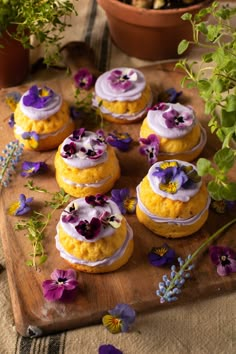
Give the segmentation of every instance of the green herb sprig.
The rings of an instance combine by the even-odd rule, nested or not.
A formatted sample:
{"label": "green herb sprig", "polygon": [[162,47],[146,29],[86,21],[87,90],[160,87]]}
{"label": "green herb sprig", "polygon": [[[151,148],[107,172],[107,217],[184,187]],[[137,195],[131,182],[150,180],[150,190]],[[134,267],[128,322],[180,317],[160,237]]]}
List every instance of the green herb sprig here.
{"label": "green herb sprig", "polygon": [[[189,88],[196,88],[205,103],[205,113],[210,116],[209,125],[211,133],[215,133],[222,145],[219,151],[214,155],[213,162],[206,159],[201,158],[197,164],[199,174],[203,176],[207,174],[211,176],[212,180],[208,185],[208,189],[211,197],[217,200],[223,199],[232,200],[236,200],[236,183],[230,181],[229,174],[235,163],[236,155],[236,50],[236,44],[235,27],[232,22],[232,20],[236,13],[236,9],[221,5],[215,1],[210,7],[203,9],[193,17],[191,14],[187,13],[182,16],[182,19],[191,23],[193,34],[193,41],[182,40],[178,47],[178,53],[183,54],[191,44],[192,45],[205,49],[206,53],[202,56],[200,61],[190,61],[186,59],[180,60],[176,65],[176,67],[183,69],[186,74],[182,81],[182,86],[186,85]],[[211,15],[214,20],[213,24],[206,22],[206,16]]]}
{"label": "green herb sprig", "polygon": [[32,252],[30,255],[30,259],[26,261],[26,264],[37,269],[39,265],[43,264],[47,260],[47,256],[44,249],[43,243],[45,236],[45,230],[49,223],[52,218],[54,212],[58,209],[62,207],[67,204],[70,198],[70,195],[66,194],[64,190],[60,189],[58,192],[52,193],[43,188],[34,185],[32,180],[29,180],[25,186],[30,190],[41,193],[45,193],[51,195],[51,200],[45,202],[45,206],[49,206],[52,210],[52,211],[45,214],[35,211],[33,211],[32,216],[28,219],[19,221],[15,225],[15,230],[27,230],[27,237],[31,243],[32,247]]}

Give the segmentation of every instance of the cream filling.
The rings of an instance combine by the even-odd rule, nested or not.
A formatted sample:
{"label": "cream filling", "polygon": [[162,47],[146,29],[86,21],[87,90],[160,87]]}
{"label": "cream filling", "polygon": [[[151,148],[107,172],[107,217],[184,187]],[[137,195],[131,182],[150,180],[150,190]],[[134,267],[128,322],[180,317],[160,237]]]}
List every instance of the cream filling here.
{"label": "cream filling", "polygon": [[111,179],[112,176],[109,176],[96,182],[92,183],[78,183],[68,179],[63,176],[62,177],[63,182],[76,188],[82,188],[89,187],[98,188],[104,185],[107,181]]}
{"label": "cream filling", "polygon": [[81,259],[79,259],[68,253],[62,246],[59,241],[59,237],[58,232],[55,238],[56,242],[56,247],[60,253],[60,256],[69,262],[74,264],[78,264],[87,266],[91,267],[108,266],[112,264],[124,255],[126,249],[129,242],[133,237],[133,232],[131,228],[127,222],[127,234],[124,242],[120,248],[110,257],[100,260],[92,262],[93,261],[88,261]]}
{"label": "cream filling", "polygon": [[[51,133],[44,134],[36,133],[39,137],[39,141],[40,140],[46,139],[50,137],[56,136],[62,132],[71,124],[72,120],[70,119],[66,124],[62,126],[63,127]],[[15,124],[14,126],[14,130],[16,134],[21,136],[23,133],[27,133],[21,127]]]}
{"label": "cream filling", "polygon": [[94,107],[99,108],[102,113],[106,115],[110,115],[115,118],[118,119],[122,120],[126,120],[130,121],[135,120],[141,117],[146,113],[147,109],[151,107],[152,105],[153,97],[151,94],[151,97],[148,103],[145,108],[141,111],[137,113],[131,114],[127,113],[123,114],[117,114],[113,112],[110,111],[103,106],[99,106],[99,104],[96,100],[96,98],[94,98],[92,102]]}
{"label": "cream filling", "polygon": [[142,211],[145,214],[152,220],[157,223],[165,223],[184,226],[191,225],[197,222],[208,209],[211,201],[211,199],[208,195],[208,199],[206,204],[204,208],[201,212],[190,218],[185,219],[183,218],[179,218],[175,219],[171,218],[163,218],[153,214],[147,209],[141,201],[140,198],[139,189],[139,185],[137,188],[138,205],[139,207]]}

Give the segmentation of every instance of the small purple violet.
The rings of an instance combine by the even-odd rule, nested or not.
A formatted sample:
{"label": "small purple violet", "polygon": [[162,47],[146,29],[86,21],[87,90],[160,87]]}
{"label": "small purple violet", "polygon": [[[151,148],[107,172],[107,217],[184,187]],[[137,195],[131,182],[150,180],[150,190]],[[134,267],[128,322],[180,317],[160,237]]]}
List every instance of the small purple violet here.
{"label": "small purple violet", "polygon": [[23,96],[23,105],[33,107],[39,109],[46,107],[50,101],[51,101],[55,94],[52,89],[48,88],[49,87],[38,88],[37,85],[34,85],[29,89],[28,94],[27,94]]}
{"label": "small purple violet", "polygon": [[12,203],[8,209],[8,214],[16,216],[23,215],[29,212],[31,209],[29,205],[33,200],[33,198],[32,197],[28,198],[26,198],[24,194],[20,194],[19,199],[18,201]]}
{"label": "small purple violet", "polygon": [[102,217],[99,218],[103,226],[106,227],[109,225],[113,228],[115,228],[115,229],[120,227],[122,219],[123,218],[121,214],[115,214],[113,215],[106,211],[100,216]]}
{"label": "small purple violet", "polygon": [[236,272],[236,252],[231,248],[223,246],[210,246],[209,249],[209,253],[212,263],[217,266],[217,271],[218,275],[223,276],[229,275],[230,273],[235,272]]}
{"label": "small purple violet", "polygon": [[79,141],[81,141],[81,138],[84,137],[85,133],[85,128],[80,128],[75,130],[74,130],[72,134],[69,138],[70,138],[70,140],[78,142]]}
{"label": "small purple violet", "polygon": [[64,158],[73,158],[75,155],[77,151],[76,150],[76,144],[74,142],[70,142],[72,143],[66,144],[63,146],[63,151],[61,152],[61,156]]}
{"label": "small purple violet", "polygon": [[141,144],[139,151],[142,155],[146,155],[150,164],[156,163],[159,150],[159,141],[158,137],[154,134],[150,134],[147,138],[140,138],[139,141]]}
{"label": "small purple violet", "polygon": [[105,195],[101,194],[98,194],[94,195],[90,195],[85,197],[85,199],[86,203],[87,203],[94,207],[95,206],[103,206],[107,203],[108,199],[109,198]]}
{"label": "small purple violet", "polygon": [[114,147],[118,148],[119,150],[124,152],[130,149],[130,144],[131,144],[133,140],[129,134],[130,133],[120,133],[116,131],[112,131],[114,132],[108,134],[107,139],[106,138],[107,143]]}
{"label": "small purple violet", "polygon": [[22,133],[21,137],[23,138],[21,139],[27,140],[31,148],[34,149],[38,147],[39,141],[39,135],[34,131],[30,131],[32,132],[26,132]]}
{"label": "small purple violet", "polygon": [[113,189],[111,192],[111,199],[117,204],[119,208],[121,213],[124,214],[128,213],[129,214],[133,214],[135,211],[137,202],[137,198],[135,197],[130,197],[130,192],[128,188],[125,188],[121,189]]}
{"label": "small purple violet", "polygon": [[148,112],[150,110],[158,110],[163,111],[167,110],[169,106],[165,103],[163,102],[159,102],[150,108],[148,108]]}
{"label": "small purple violet", "polygon": [[182,91],[177,92],[175,89],[176,88],[170,88],[162,92],[158,95],[158,100],[162,102],[176,103],[177,102],[179,97],[182,93]]}
{"label": "small purple violet", "polygon": [[67,223],[76,223],[79,219],[79,210],[78,206],[74,203],[71,203],[73,204],[69,206],[63,211],[67,214],[63,214],[62,217],[62,222]]}
{"label": "small purple violet", "polygon": [[51,274],[51,280],[47,280],[43,281],[42,285],[43,293],[44,297],[49,301],[72,301],[75,297],[78,291],[78,282],[76,279],[76,273],[75,271],[71,269],[65,270],[55,269]]}
{"label": "small purple violet", "polygon": [[101,220],[100,222],[99,218],[93,217],[90,222],[86,220],[80,220],[79,224],[75,226],[76,231],[83,236],[88,240],[90,240],[96,238],[99,233],[101,229]]}
{"label": "small purple violet", "polygon": [[94,84],[96,79],[95,78],[93,74],[86,68],[80,68],[74,76],[74,78],[75,86],[80,89],[89,90]]}
{"label": "small purple violet", "polygon": [[38,173],[42,173],[46,171],[47,171],[48,167],[46,163],[44,162],[38,162],[24,161],[22,165],[22,169],[21,176],[25,177],[29,177],[34,175]]}
{"label": "small purple violet", "polygon": [[78,156],[80,159],[84,159],[88,158],[92,160],[94,160],[98,159],[103,155],[104,151],[104,149],[102,148],[96,148],[91,146],[91,148],[87,148],[87,150],[85,147],[81,147],[79,151],[78,152]]}
{"label": "small purple violet", "polygon": [[118,304],[113,309],[108,311],[109,314],[104,315],[102,319],[103,324],[111,333],[116,334],[122,332],[128,332],[128,331],[135,320],[136,316],[136,314],[133,308],[126,304]]}
{"label": "small purple violet", "polygon": [[167,127],[170,129],[175,128],[182,129],[186,127],[191,126],[193,122],[193,118],[191,114],[190,113],[185,111],[180,114],[179,113],[179,112],[172,108],[167,112],[163,113],[163,118],[165,118],[165,122]]}
{"label": "small purple violet", "polygon": [[168,264],[173,264],[176,258],[176,256],[175,251],[171,248],[165,243],[162,246],[158,247],[153,247],[149,253],[148,254],[148,259],[151,265],[158,267]]}
{"label": "small purple violet", "polygon": [[98,354],[123,354],[123,352],[119,350],[119,349],[114,346],[110,344],[104,344],[99,347]]}
{"label": "small purple violet", "polygon": [[116,69],[112,71],[111,72],[107,79],[112,89],[118,92],[124,92],[128,90],[133,86],[133,82],[137,81],[138,77],[136,71],[132,69],[124,69],[123,71],[118,69]]}

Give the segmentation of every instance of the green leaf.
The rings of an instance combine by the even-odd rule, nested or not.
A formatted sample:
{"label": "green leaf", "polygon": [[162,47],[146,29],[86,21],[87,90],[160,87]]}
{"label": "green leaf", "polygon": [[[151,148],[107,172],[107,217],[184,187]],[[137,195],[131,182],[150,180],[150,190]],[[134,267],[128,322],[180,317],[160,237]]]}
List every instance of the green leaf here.
{"label": "green leaf", "polygon": [[235,182],[231,182],[229,183],[224,185],[222,189],[222,193],[223,199],[230,201],[235,201],[236,199],[236,184]]}
{"label": "green leaf", "polygon": [[228,96],[227,94],[226,101],[226,105],[225,110],[228,112],[234,112],[235,114],[236,110],[236,95],[230,94]]}
{"label": "green leaf", "polygon": [[209,193],[211,197],[215,200],[220,200],[224,199],[223,197],[222,190],[222,186],[218,184],[214,181],[210,181],[207,186],[208,190]]}
{"label": "green leaf", "polygon": [[221,171],[227,171],[231,168],[233,167],[235,158],[232,150],[228,148],[223,148],[215,153],[214,158],[214,160],[217,165]]}
{"label": "green leaf", "polygon": [[184,39],[185,40],[182,40],[179,44],[177,49],[177,53],[180,55],[182,54],[188,49],[189,45],[189,41],[188,41]]}
{"label": "green leaf", "polygon": [[44,255],[40,257],[39,264],[40,265],[46,262],[47,258],[47,257],[48,256]]}
{"label": "green leaf", "polygon": [[32,260],[28,260],[25,262],[27,266],[31,266],[32,268],[33,264]]}
{"label": "green leaf", "polygon": [[222,109],[221,114],[221,120],[222,126],[227,128],[230,127],[234,127],[236,123],[236,110],[234,111],[227,112],[225,109]]}
{"label": "green leaf", "polygon": [[186,13],[182,15],[181,18],[182,20],[186,21],[190,21],[192,18],[192,14],[188,13]]}
{"label": "green leaf", "polygon": [[211,167],[211,162],[208,160],[204,158],[199,158],[197,162],[197,171],[200,176],[204,176],[204,175],[208,174]]}

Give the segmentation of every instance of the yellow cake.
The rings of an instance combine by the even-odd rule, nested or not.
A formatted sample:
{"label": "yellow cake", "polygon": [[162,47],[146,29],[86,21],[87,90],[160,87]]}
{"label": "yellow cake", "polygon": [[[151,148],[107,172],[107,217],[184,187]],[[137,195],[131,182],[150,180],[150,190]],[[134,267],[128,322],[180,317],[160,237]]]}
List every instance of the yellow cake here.
{"label": "yellow cake", "polygon": [[208,215],[208,210],[210,202],[210,198],[205,184],[197,174],[195,166],[187,162],[176,160],[169,160],[161,162],[157,162],[149,169],[148,173],[137,187],[137,195],[138,201],[136,211],[137,216],[139,221],[156,234],[169,238],[177,238],[190,235],[199,230],[203,225],[207,219]]}
{"label": "yellow cake", "polygon": [[100,136],[93,132],[87,131],[83,128],[80,128],[67,137],[59,147],[55,157],[55,161],[56,179],[59,186],[65,190],[65,192],[75,197],[83,197],[91,194],[106,193],[111,189],[120,176],[120,171],[119,162],[116,156],[114,149],[103,140]]}
{"label": "yellow cake", "polygon": [[48,87],[39,87],[34,85],[24,94],[22,96],[16,107],[14,114],[14,135],[24,146],[27,150],[46,151],[58,147],[61,142],[74,130],[74,123],[70,117],[68,104],[61,97]]}
{"label": "yellow cake", "polygon": [[146,138],[150,135],[153,134],[157,136],[159,140],[159,147],[158,160],[177,159],[190,162],[197,158],[202,151],[206,143],[206,134],[205,130],[197,119],[192,107],[183,105],[179,103],[159,103],[149,110],[147,115],[142,124],[140,130],[140,138]]}
{"label": "yellow cake", "polygon": [[92,273],[101,273],[114,271],[127,263],[133,252],[133,233],[125,218],[121,214],[119,208],[116,203],[104,195],[99,194],[94,196],[89,196],[72,201],[61,214],[60,220],[57,226],[56,247],[59,251],[62,258],[69,262],[72,267],[80,271]]}
{"label": "yellow cake", "polygon": [[116,68],[106,72],[99,76],[95,84],[93,104],[100,112],[101,116],[105,119],[111,122],[122,124],[132,123],[141,120],[146,115],[146,111],[152,104],[152,94],[150,86],[146,82],[145,78],[141,71],[134,69],[121,67],[123,68]]}

